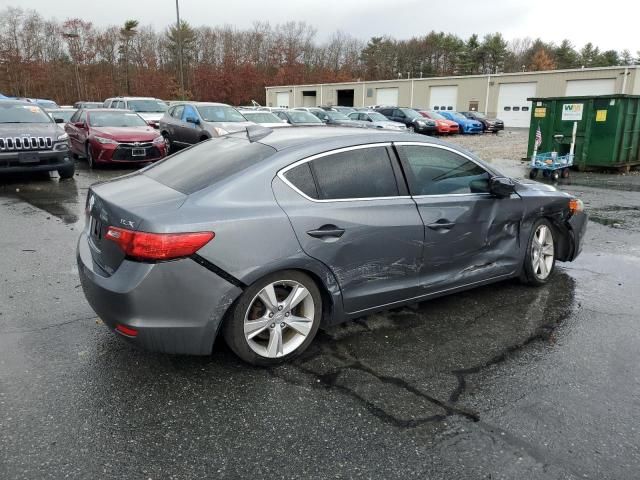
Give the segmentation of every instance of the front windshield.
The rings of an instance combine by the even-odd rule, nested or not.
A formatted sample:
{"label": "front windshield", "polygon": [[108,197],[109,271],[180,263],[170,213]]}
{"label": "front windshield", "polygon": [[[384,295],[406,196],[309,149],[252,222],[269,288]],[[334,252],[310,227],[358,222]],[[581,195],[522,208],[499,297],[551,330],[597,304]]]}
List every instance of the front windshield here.
{"label": "front windshield", "polygon": [[53,122],[52,118],[43,111],[39,106],[35,105],[14,104],[10,103],[6,104],[0,103],[0,124],[19,123],[51,123]]}
{"label": "front windshield", "polygon": [[438,120],[447,120],[447,118],[439,113],[438,113],[434,111],[429,111],[428,114],[430,118]]}
{"label": "front windshield", "polygon": [[423,117],[414,110],[410,109],[402,109],[403,113],[410,119],[412,120],[417,118],[421,118]]}
{"label": "front windshield", "polygon": [[166,111],[168,107],[165,103],[159,100],[147,99],[142,100],[128,100],[128,107],[129,109],[139,113],[162,113]]}
{"label": "front windshield", "polygon": [[95,127],[137,127],[148,126],[145,120],[135,113],[117,112],[91,112],[88,119],[89,125]]}
{"label": "front windshield", "polygon": [[62,119],[63,122],[68,123],[75,112],[75,110],[70,109],[68,110],[61,110],[49,111],[48,113],[55,119]]}
{"label": "front windshield", "polygon": [[456,112],[450,112],[451,115],[455,118],[464,120],[467,119],[465,116],[460,113]]}
{"label": "front windshield", "polygon": [[486,117],[483,113],[477,112],[472,112],[474,117],[482,119],[485,119]]}
{"label": "front windshield", "polygon": [[367,114],[372,121],[377,121],[375,122],[384,121],[386,122],[389,121],[388,118],[381,114],[377,112],[373,112]]}
{"label": "front windshield", "polygon": [[289,117],[292,123],[322,123],[322,121],[314,115],[308,112],[304,111],[288,111]]}
{"label": "front windshield", "polygon": [[248,120],[256,123],[260,123],[264,124],[269,123],[282,123],[281,119],[271,113],[267,112],[247,112],[243,114]]}
{"label": "front windshield", "polygon": [[326,113],[328,117],[334,120],[350,120],[347,116],[340,112],[332,111],[328,111],[324,113]]}
{"label": "front windshield", "polygon": [[245,122],[246,118],[234,108],[227,106],[198,106],[197,109],[201,117],[207,122]]}

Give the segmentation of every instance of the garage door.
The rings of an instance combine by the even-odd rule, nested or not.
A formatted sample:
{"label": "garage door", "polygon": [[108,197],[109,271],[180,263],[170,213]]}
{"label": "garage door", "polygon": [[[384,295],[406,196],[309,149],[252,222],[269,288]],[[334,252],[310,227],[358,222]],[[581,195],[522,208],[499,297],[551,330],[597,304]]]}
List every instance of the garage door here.
{"label": "garage door", "polygon": [[276,106],[279,107],[284,108],[288,108],[289,106],[289,92],[277,92],[276,97]]}
{"label": "garage door", "polygon": [[430,89],[430,98],[429,104],[432,110],[456,110],[458,89],[458,86],[432,86]]}
{"label": "garage door", "polygon": [[536,93],[536,82],[526,83],[500,84],[499,89],[497,117],[504,121],[505,127],[528,127],[530,123],[531,109],[531,103],[526,99],[530,97],[535,97]]}
{"label": "garage door", "polygon": [[615,78],[609,78],[607,79],[572,80],[567,81],[566,90],[566,96],[583,96],[606,95],[610,95],[615,93],[616,82]]}
{"label": "garage door", "polygon": [[399,88],[377,88],[376,91],[376,102],[378,105],[393,106],[398,106]]}

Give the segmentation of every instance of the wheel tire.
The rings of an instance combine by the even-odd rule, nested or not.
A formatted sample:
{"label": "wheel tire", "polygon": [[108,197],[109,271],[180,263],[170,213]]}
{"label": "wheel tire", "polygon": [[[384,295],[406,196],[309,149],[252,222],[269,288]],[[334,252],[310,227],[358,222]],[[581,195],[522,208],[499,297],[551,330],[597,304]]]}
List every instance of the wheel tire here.
{"label": "wheel tire", "polygon": [[529,177],[530,179],[534,179],[537,178],[538,174],[538,169],[534,169],[536,168],[532,169],[531,169],[529,173]]}
{"label": "wheel tire", "polygon": [[164,139],[165,145],[166,154],[168,155],[172,153],[173,153],[174,148],[171,141],[169,136],[168,133],[164,132],[163,131],[162,135]]}
{"label": "wheel tire", "polygon": [[[531,232],[527,247],[521,278],[521,282],[534,286],[540,286],[546,284],[553,274],[555,266],[556,254],[556,234],[552,225],[548,220],[541,218],[534,223]],[[544,241],[540,243],[541,234]],[[546,232],[543,234],[538,233],[542,230]],[[539,257],[544,254],[542,261]],[[550,236],[550,241],[546,236]]]}
{"label": "wheel tire", "polygon": [[554,170],[551,174],[551,176],[552,180],[557,181],[560,177],[560,173],[556,170]]}
{"label": "wheel tire", "polygon": [[[306,274],[292,270],[286,270],[268,275],[257,281],[245,290],[231,309],[224,323],[222,333],[231,350],[245,362],[259,366],[271,366],[285,362],[299,355],[309,346],[316,334],[320,324],[322,315],[322,296],[315,282]],[[309,293],[292,308],[293,315],[287,315],[286,301],[289,294],[293,291],[293,285],[285,285],[285,282],[303,287]],[[270,310],[259,297],[268,286],[276,286],[271,290],[276,296],[277,302],[283,309],[271,313],[272,317],[268,317]],[[314,315],[310,321],[311,325],[305,336],[287,324],[293,318],[304,318],[308,321],[310,310]],[[272,345],[274,335],[281,340],[275,356],[267,356]],[[245,334],[245,322],[256,322],[253,330]],[[307,322],[297,324],[307,328]],[[250,319],[254,315],[258,319]],[[305,309],[304,315],[300,309]],[[253,334],[252,338],[246,337]],[[287,352],[287,347],[292,350]],[[289,286],[292,290],[287,291]]]}
{"label": "wheel tire", "polygon": [[85,158],[87,159],[87,163],[90,169],[92,169],[96,168],[96,164],[92,154],[91,149],[89,144],[87,144],[85,148]]}
{"label": "wheel tire", "polygon": [[563,169],[561,175],[562,178],[568,178],[570,175],[570,168],[567,167]]}
{"label": "wheel tire", "polygon": [[74,177],[75,173],[75,162],[74,162],[69,165],[64,167],[57,170],[58,174],[60,177],[60,179],[70,179]]}
{"label": "wheel tire", "polygon": [[415,133],[415,127],[412,125],[411,125],[407,127],[408,133]]}

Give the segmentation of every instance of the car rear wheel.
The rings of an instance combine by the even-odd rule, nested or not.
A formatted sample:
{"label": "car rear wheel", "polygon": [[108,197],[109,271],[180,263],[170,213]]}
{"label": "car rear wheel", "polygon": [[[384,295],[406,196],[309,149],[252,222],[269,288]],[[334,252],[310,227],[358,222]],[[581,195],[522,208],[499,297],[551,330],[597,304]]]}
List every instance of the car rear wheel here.
{"label": "car rear wheel", "polygon": [[316,284],[305,274],[295,271],[283,271],[265,277],[247,288],[233,308],[223,327],[223,334],[228,345],[241,359],[251,364],[262,366],[276,365],[295,357],[304,351],[316,335],[322,317],[322,297]]}
{"label": "car rear wheel", "polygon": [[539,219],[534,225],[532,229],[532,233],[529,241],[525,258],[522,279],[525,283],[536,286],[543,285],[547,283],[553,272],[555,267],[555,233],[553,227],[549,221],[545,219]]}
{"label": "car rear wheel", "polygon": [[168,133],[164,132],[163,131],[162,135],[164,139],[166,153],[167,155],[173,153],[173,147],[169,136]]}

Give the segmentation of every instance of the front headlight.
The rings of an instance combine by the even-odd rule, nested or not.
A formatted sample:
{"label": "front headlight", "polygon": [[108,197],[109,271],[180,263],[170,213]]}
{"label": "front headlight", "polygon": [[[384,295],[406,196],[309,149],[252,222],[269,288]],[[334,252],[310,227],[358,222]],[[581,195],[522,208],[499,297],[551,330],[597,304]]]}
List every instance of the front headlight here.
{"label": "front headlight", "polygon": [[65,134],[60,135],[57,137],[57,141],[66,141],[70,138],[69,137],[67,133],[63,133]]}
{"label": "front headlight", "polygon": [[95,136],[92,138],[101,144],[116,144],[119,143],[114,140],[108,138],[96,136]]}
{"label": "front headlight", "polygon": [[153,144],[164,144],[165,142],[164,138],[163,136],[159,136],[153,139]]}

